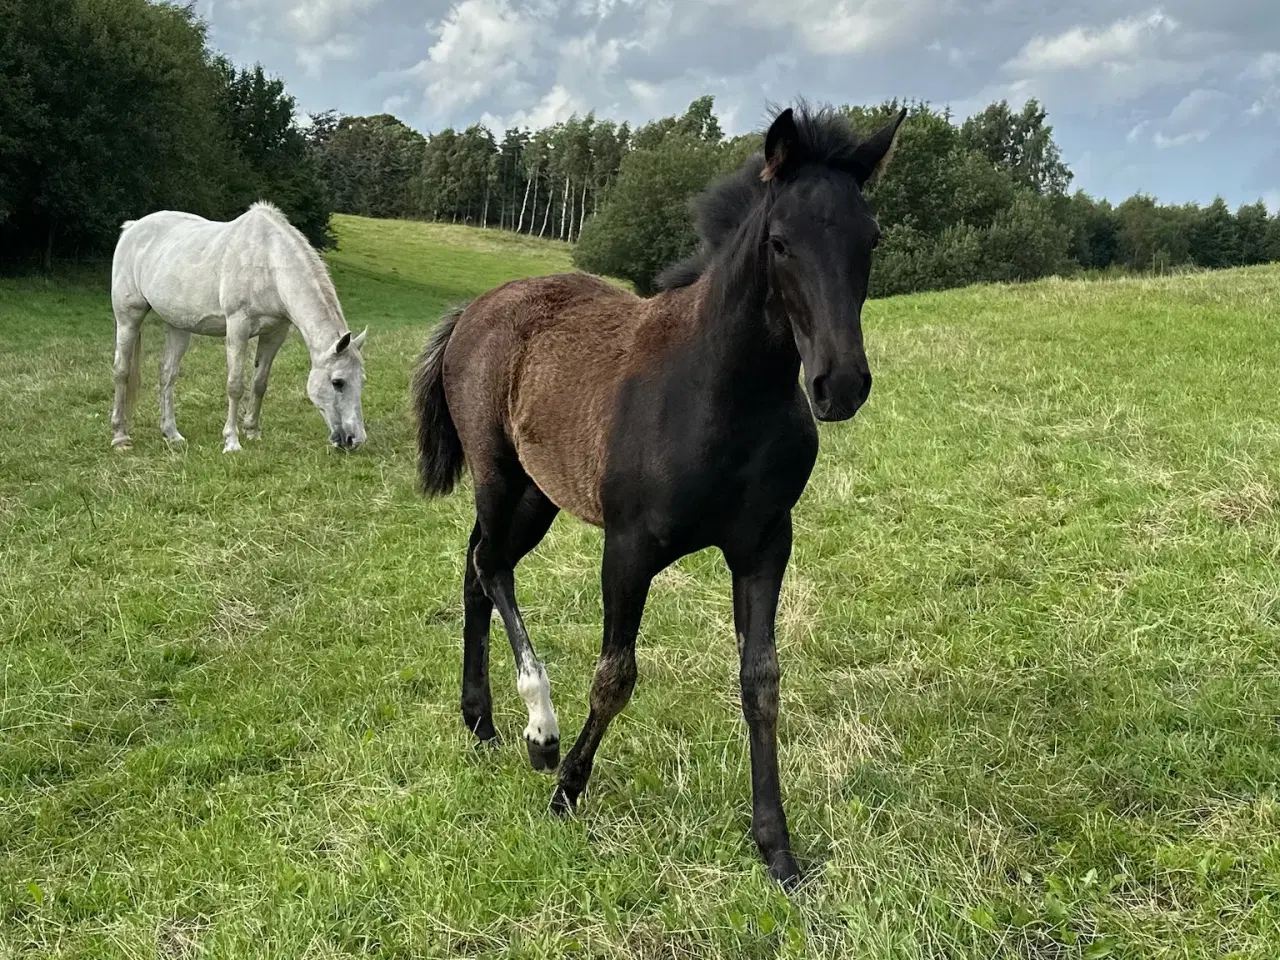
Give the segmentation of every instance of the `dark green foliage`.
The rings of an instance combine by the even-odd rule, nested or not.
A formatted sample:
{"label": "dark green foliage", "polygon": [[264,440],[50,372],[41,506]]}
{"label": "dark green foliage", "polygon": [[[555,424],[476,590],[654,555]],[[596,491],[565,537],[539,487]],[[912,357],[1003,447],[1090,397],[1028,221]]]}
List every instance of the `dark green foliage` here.
{"label": "dark green foliage", "polygon": [[1194,261],[1197,265],[1209,268],[1223,268],[1235,265],[1241,261],[1241,247],[1239,229],[1235,219],[1221,197],[1217,197],[1210,206],[1197,212],[1192,219],[1192,228],[1190,232],[1191,252]]}
{"label": "dark green foliage", "polygon": [[232,216],[257,199],[269,199],[276,203],[302,233],[317,247],[330,246],[335,241],[329,229],[330,199],[312,151],[308,149],[307,139],[294,120],[296,101],[287,94],[281,81],[266,76],[261,66],[238,71],[221,57],[214,62],[221,76],[223,121],[243,165],[242,177],[231,186],[236,201]]}
{"label": "dark green foliage", "polygon": [[1058,218],[1069,231],[1069,254],[1084,270],[1103,270],[1118,261],[1120,250],[1120,218],[1107,200],[1096,201],[1082,191],[1077,191],[1072,197],[1057,199]]}
{"label": "dark green foliage", "polygon": [[1151,196],[1139,194],[1124,201],[1116,210],[1119,226],[1119,261],[1132,270],[1165,270],[1177,265],[1190,262],[1191,251],[1189,231],[1190,209],[1159,206]]}
{"label": "dark green foliage", "polygon": [[0,183],[0,260],[14,261],[109,254],[122,221],[167,207],[219,218],[234,216],[259,197],[276,201],[315,242],[324,242],[328,221],[327,204],[304,142],[292,119],[293,103],[278,82],[264,77],[260,69],[238,72],[207,51],[204,26],[188,6],[133,0],[0,0]]}
{"label": "dark green foliage", "polygon": [[329,113],[313,117],[313,129],[310,139],[316,149],[317,163],[329,192],[335,211],[382,218],[402,216],[413,200],[413,181],[420,171],[426,139],[394,117],[386,114],[368,117],[343,117],[337,120]]}
{"label": "dark green foliage", "polygon": [[1010,206],[999,212],[991,226],[982,235],[982,268],[981,279],[1006,282],[1030,280],[1064,271],[1068,263],[1068,234],[1066,228],[1053,218],[1051,208],[1044,198],[1028,191],[1022,191]]}
{"label": "dark green foliage", "polygon": [[995,103],[965,121],[960,130],[960,137],[963,147],[984,157],[1001,169],[1009,173],[1017,184],[1044,195],[1065,193],[1072,178],[1071,172],[1061,160],[1059,149],[1052,138],[1052,127],[1046,124],[1047,113],[1034,98],[1026,102],[1019,113],[1014,114],[1005,100]]}
{"label": "dark green foliage", "polygon": [[667,136],[658,147],[634,150],[623,159],[617,180],[600,212],[587,223],[573,253],[575,265],[586,271],[611,275],[630,280],[641,294],[653,293],[655,276],[668,265],[693,253],[697,243],[689,214],[689,199],[708,185],[721,169],[722,152],[718,143],[682,135]]}
{"label": "dark green foliage", "polygon": [[1235,216],[1239,245],[1239,262],[1246,265],[1268,262],[1272,258],[1269,254],[1268,245],[1268,214],[1265,204],[1260,201],[1250,205],[1241,205]]}

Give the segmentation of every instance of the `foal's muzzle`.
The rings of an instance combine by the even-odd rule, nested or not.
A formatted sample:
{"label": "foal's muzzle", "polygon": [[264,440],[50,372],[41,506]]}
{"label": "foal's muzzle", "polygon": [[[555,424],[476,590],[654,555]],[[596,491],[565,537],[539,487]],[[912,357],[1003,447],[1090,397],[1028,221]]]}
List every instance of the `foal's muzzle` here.
{"label": "foal's muzzle", "polygon": [[814,413],[818,420],[826,422],[844,421],[852,418],[868,398],[873,380],[870,372],[862,373],[854,372],[847,374],[820,374],[814,377],[810,384],[810,395]]}

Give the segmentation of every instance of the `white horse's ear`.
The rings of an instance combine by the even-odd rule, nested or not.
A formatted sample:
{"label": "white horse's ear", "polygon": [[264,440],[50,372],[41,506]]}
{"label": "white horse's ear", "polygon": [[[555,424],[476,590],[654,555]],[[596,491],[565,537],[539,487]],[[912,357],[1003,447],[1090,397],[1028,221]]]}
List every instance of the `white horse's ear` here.
{"label": "white horse's ear", "polygon": [[367,327],[351,341],[351,346],[352,346],[358,349],[362,347],[366,338],[368,330]]}
{"label": "white horse's ear", "polygon": [[352,340],[350,332],[345,332],[336,343],[333,349],[334,354],[340,354],[349,347]]}

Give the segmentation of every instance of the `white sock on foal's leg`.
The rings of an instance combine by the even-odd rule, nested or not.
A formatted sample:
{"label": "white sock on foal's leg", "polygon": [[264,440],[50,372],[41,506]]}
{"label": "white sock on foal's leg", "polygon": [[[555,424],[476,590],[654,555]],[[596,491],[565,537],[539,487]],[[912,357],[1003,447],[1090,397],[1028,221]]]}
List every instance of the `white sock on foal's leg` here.
{"label": "white sock on foal's leg", "polygon": [[[551,701],[549,681],[545,669],[541,663],[534,661],[533,665],[523,665],[517,675],[517,689],[525,703],[529,714],[529,721],[523,735],[530,748],[531,761],[538,762],[534,759],[535,749],[549,761],[553,747],[558,761],[559,728]],[[554,767],[556,761],[550,761],[549,766]]]}

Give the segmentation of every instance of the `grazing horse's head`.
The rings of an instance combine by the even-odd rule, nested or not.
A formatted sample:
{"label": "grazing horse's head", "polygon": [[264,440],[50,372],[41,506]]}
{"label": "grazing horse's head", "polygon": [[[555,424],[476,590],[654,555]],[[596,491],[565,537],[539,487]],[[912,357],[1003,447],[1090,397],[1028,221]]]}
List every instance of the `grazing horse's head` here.
{"label": "grazing horse's head", "polygon": [[307,385],[308,396],[322,414],[329,429],[331,443],[336,447],[349,449],[360,446],[366,438],[362,412],[361,397],[364,380],[364,366],[359,350],[366,337],[367,330],[353,338],[350,332],[344,333],[327,352],[313,362]]}
{"label": "grazing horse's head", "polygon": [[767,132],[760,179],[768,189],[763,238],[771,308],[784,312],[793,332],[814,413],[822,421],[849,420],[869,396],[872,380],[862,338],[861,310],[867,295],[872,253],[881,233],[862,193],[863,187],[885,160],[906,110],[869,138],[858,139],[839,116],[827,112],[812,114],[802,108],[798,117],[789,107],[778,115]]}

